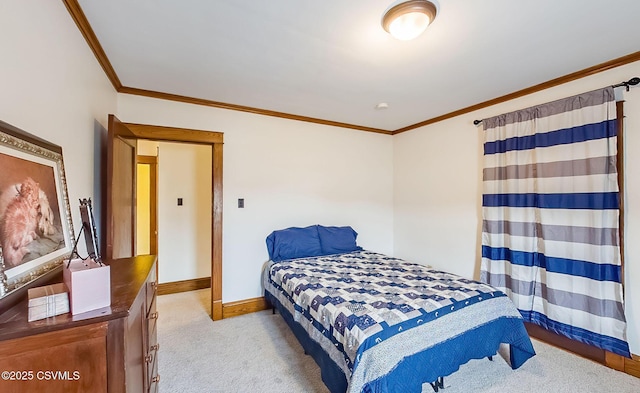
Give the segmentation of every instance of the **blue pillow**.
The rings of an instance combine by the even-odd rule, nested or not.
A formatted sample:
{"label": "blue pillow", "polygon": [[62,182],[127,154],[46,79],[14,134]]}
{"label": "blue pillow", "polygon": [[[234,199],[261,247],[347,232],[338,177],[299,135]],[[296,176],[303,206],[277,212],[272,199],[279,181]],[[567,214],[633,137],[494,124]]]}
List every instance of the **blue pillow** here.
{"label": "blue pillow", "polygon": [[357,232],[349,226],[341,227],[330,227],[318,226],[318,232],[320,239],[322,255],[327,255],[352,252],[353,251],[359,251],[363,249],[356,244]]}
{"label": "blue pillow", "polygon": [[300,258],[317,256],[322,255],[320,240],[317,227],[316,225],[303,228],[298,228],[294,227],[281,230],[274,231],[267,237],[266,241],[270,259],[277,262],[282,260]]}

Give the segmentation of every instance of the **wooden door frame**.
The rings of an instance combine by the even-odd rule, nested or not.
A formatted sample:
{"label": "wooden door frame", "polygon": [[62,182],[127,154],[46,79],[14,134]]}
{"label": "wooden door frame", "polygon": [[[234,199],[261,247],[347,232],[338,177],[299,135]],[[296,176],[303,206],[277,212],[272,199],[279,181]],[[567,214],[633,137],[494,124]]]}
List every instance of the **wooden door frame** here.
{"label": "wooden door frame", "polygon": [[[157,221],[157,179],[158,175],[157,171],[158,165],[158,156],[138,155],[137,158],[137,164],[148,165],[150,166],[150,207],[151,214],[150,215],[150,231],[149,235],[150,241],[150,254],[154,255],[158,255],[158,246],[157,242],[158,236],[157,232],[158,228]],[[158,268],[158,262],[155,267]]]}
{"label": "wooden door frame", "polygon": [[143,139],[155,141],[185,143],[207,145],[211,146],[212,152],[212,207],[211,268],[211,316],[214,321],[222,318],[222,216],[223,200],[222,196],[223,186],[222,178],[223,172],[223,133],[219,132],[207,131],[132,123],[121,123],[135,139]]}

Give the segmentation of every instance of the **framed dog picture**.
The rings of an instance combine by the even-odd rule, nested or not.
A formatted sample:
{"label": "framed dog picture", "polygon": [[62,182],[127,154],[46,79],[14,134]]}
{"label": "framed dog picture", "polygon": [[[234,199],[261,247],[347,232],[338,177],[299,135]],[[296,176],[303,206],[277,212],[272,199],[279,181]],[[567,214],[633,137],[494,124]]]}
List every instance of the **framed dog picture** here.
{"label": "framed dog picture", "polygon": [[0,247],[1,251],[0,264],[0,297],[8,295],[38,279],[57,268],[70,253],[74,238],[61,147],[34,136],[8,124],[0,121]]}

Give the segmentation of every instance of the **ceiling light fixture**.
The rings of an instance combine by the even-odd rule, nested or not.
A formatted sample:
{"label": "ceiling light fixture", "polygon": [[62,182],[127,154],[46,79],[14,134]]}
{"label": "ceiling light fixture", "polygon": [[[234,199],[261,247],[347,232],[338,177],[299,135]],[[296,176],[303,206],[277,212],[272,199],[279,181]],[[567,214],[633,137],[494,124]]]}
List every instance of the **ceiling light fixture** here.
{"label": "ceiling light fixture", "polygon": [[386,11],[382,19],[382,27],[395,38],[401,40],[410,40],[419,36],[434,20],[437,12],[436,6],[432,2],[425,0],[410,0],[396,5]]}

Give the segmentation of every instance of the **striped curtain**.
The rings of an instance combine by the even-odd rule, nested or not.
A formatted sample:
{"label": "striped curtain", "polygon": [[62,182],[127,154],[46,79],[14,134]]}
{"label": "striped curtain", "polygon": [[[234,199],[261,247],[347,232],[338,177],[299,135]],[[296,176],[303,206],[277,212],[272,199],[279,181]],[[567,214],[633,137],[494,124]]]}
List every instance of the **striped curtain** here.
{"label": "striped curtain", "polygon": [[485,133],[483,181],[483,222],[481,280],[506,292],[516,305],[525,319],[554,332],[626,357],[630,356],[626,336],[618,226],[619,214],[619,201],[616,162],[617,150],[617,132],[616,109],[613,87],[595,91],[483,120]]}

